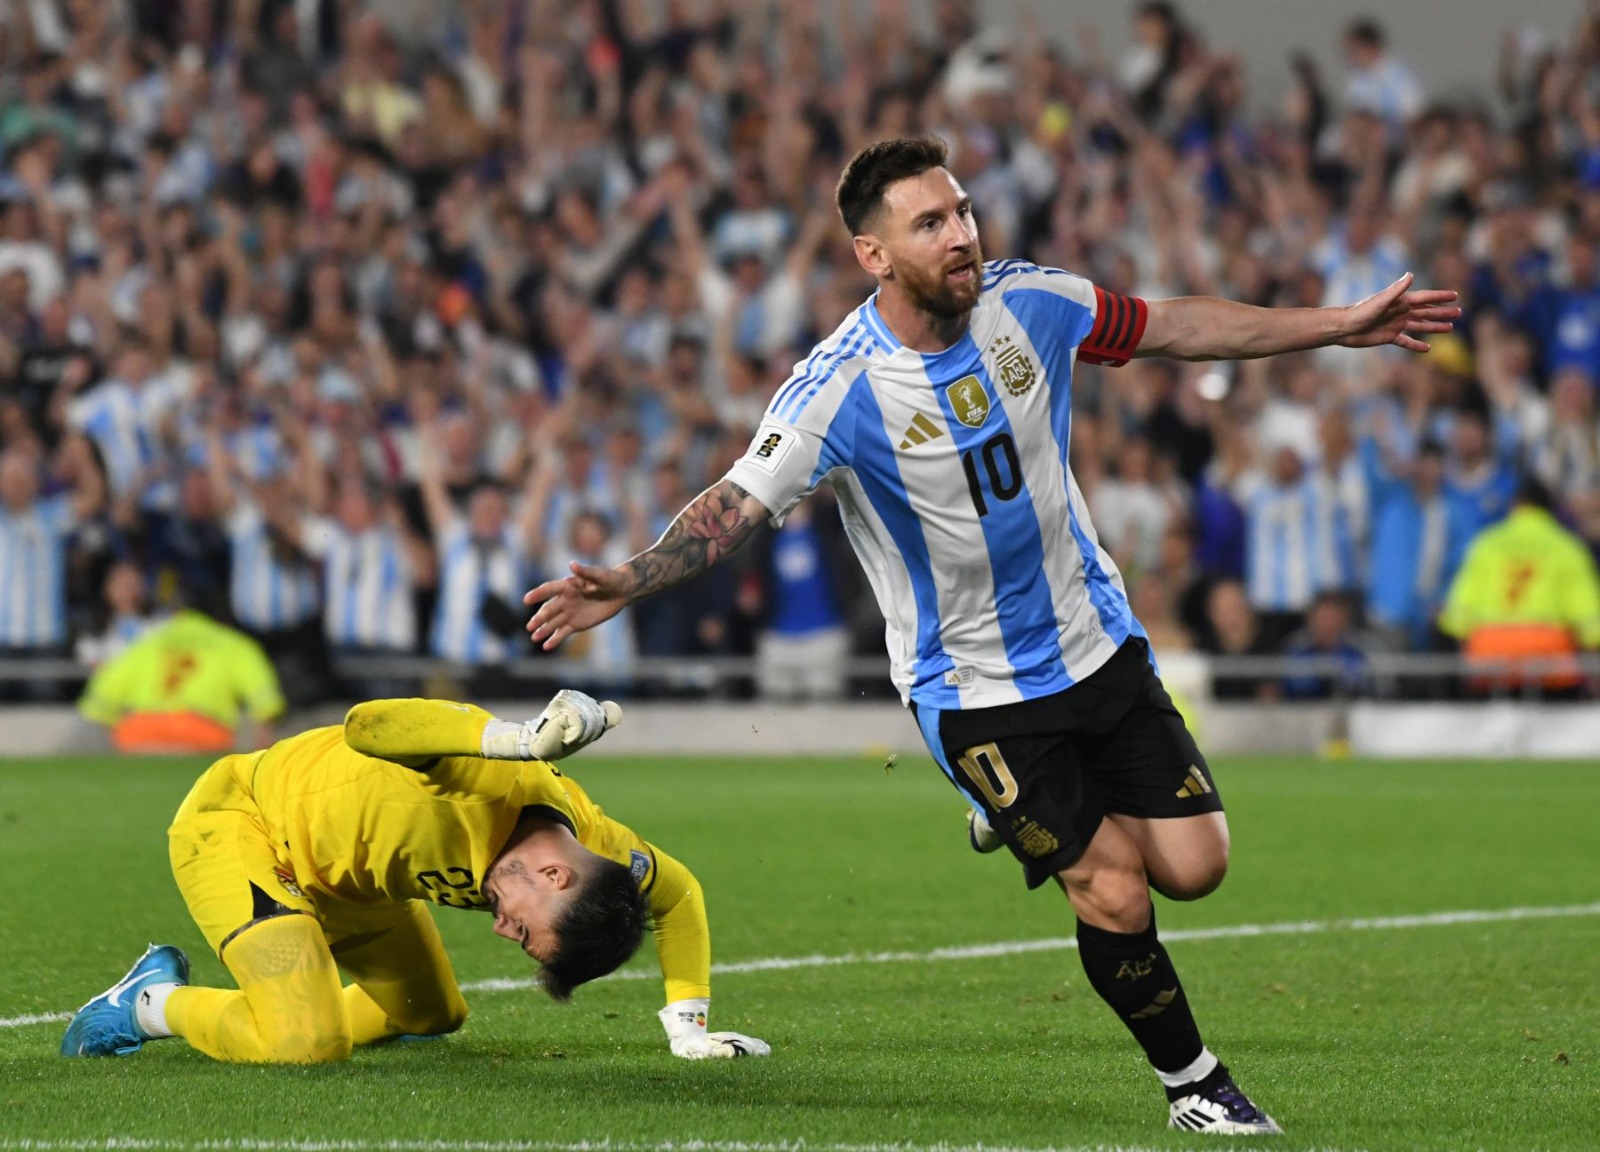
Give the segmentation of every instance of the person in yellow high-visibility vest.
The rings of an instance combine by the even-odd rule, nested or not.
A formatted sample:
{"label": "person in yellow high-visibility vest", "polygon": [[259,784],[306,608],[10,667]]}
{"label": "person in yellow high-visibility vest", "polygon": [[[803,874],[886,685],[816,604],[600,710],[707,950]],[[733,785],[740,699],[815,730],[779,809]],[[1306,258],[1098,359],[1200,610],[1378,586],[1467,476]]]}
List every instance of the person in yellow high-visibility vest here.
{"label": "person in yellow high-visibility vest", "polygon": [[[260,646],[248,636],[197,611],[184,610],[151,629],[94,673],[77,705],[86,719],[110,727],[113,746],[122,751],[170,754],[226,751],[240,744],[255,747],[271,741],[270,721],[284,712],[285,703],[275,671]],[[254,727],[240,737],[236,730],[247,719]]]}
{"label": "person in yellow high-visibility vest", "polygon": [[1573,657],[1579,649],[1600,649],[1600,572],[1583,542],[1559,523],[1551,511],[1551,500],[1543,485],[1532,479],[1523,482],[1512,510],[1505,519],[1481,532],[1471,543],[1449,592],[1439,621],[1440,630],[1460,640],[1469,661],[1482,666],[1485,674],[1500,683],[1537,682],[1549,690],[1571,690],[1581,682]]}

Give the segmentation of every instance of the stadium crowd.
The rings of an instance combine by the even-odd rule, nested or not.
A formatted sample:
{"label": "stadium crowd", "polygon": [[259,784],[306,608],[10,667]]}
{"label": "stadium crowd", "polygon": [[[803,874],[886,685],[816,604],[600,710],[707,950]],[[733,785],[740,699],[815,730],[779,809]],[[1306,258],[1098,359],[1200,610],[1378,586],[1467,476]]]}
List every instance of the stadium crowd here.
{"label": "stadium crowd", "polygon": [[[1424,284],[1461,290],[1466,321],[1427,355],[1337,349],[1233,366],[1140,360],[1114,372],[1083,363],[1073,377],[1072,467],[1158,650],[1248,654],[1439,649],[1445,597],[1473,539],[1518,506],[1544,530],[1600,547],[1600,17],[1545,43],[1512,36],[1474,103],[1433,100],[1369,20],[1346,29],[1341,77],[1295,57],[1269,113],[1252,112],[1239,59],[1167,3],[1141,5],[1128,52],[984,29],[977,3],[937,3],[933,36],[917,32],[905,0],[830,5],[628,0],[473,0],[424,8],[427,27],[385,24],[386,5],[348,0],[29,0],[5,6],[0,211],[0,656],[74,653],[93,666],[180,602],[237,622],[275,658],[291,701],[326,691],[330,654],[429,653],[489,679],[511,657],[528,657],[521,592],[572,558],[611,563],[642,547],[737,456],[790,368],[872,289],[831,206],[834,180],[852,151],[875,138],[931,131],[951,142],[954,172],[974,198],[986,255],[1068,267],[1115,291],[1153,297],[1205,292],[1270,305],[1348,304],[1413,269]],[[881,623],[823,492],[736,560],[568,645],[594,683],[621,690],[635,656],[755,655],[765,690],[825,696],[842,690],[846,655],[881,653]],[[1338,690],[1337,676],[1219,682],[1223,696],[1319,695]],[[1600,644],[1600,618],[1557,621],[1584,648]]]}

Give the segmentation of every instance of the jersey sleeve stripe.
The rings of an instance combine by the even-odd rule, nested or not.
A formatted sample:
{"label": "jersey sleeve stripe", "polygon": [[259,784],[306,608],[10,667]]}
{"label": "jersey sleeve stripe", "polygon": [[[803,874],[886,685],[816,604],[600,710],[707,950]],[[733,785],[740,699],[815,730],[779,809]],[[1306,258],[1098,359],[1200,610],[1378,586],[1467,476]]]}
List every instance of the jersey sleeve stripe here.
{"label": "jersey sleeve stripe", "polygon": [[873,339],[870,329],[860,320],[847,332],[841,343],[826,351],[819,349],[808,359],[803,370],[781,389],[769,408],[771,414],[791,421],[804,407],[810,396],[815,394],[844,360],[853,355],[869,340]]}
{"label": "jersey sleeve stripe", "polygon": [[846,330],[834,340],[822,342],[816,346],[801,368],[781,387],[770,408],[775,414],[780,404],[785,404],[808,384],[818,372],[825,372],[825,361],[839,353],[862,329],[865,323],[858,313],[856,323]]}
{"label": "jersey sleeve stripe", "polygon": [[775,415],[791,422],[797,419],[813,399],[844,364],[874,343],[876,339],[868,329],[862,328],[849,342],[819,364],[802,391],[792,396],[782,411],[774,411]]}

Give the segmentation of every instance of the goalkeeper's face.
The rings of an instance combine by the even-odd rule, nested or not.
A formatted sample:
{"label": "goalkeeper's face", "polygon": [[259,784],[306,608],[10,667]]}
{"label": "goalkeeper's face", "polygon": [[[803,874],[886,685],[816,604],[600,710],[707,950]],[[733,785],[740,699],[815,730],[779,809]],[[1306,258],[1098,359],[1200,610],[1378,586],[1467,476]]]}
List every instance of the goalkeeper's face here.
{"label": "goalkeeper's face", "polygon": [[578,984],[606,975],[628,960],[638,947],[649,920],[648,904],[629,868],[586,850],[563,829],[558,832],[530,836],[505,852],[490,869],[481,889],[495,916],[495,933],[517,942],[541,967],[540,983],[551,997],[565,1001]]}
{"label": "goalkeeper's face", "polygon": [[500,858],[490,870],[482,890],[493,914],[495,934],[516,942],[531,959],[544,963],[559,952],[559,936],[557,929],[574,895],[577,876],[570,864],[557,858],[530,862],[517,855]]}

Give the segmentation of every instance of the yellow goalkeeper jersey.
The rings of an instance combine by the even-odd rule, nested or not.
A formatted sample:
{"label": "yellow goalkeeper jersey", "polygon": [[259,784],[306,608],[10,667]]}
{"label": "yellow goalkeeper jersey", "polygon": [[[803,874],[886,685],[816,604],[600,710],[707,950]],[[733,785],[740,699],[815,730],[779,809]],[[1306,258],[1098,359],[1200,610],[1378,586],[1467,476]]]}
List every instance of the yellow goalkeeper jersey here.
{"label": "yellow goalkeeper jersey", "polygon": [[[549,762],[493,760],[463,755],[390,759],[367,754],[347,745],[344,727],[317,728],[279,742],[257,755],[234,758],[275,845],[284,846],[297,884],[313,901],[376,904],[419,899],[454,908],[489,909],[479,884],[529,808],[567,825],[585,848],[628,867],[647,898],[669,1001],[709,995],[709,937],[701,888],[687,868],[602,811],[577,783]],[[478,708],[433,701],[376,702],[394,709],[456,709],[485,716]]]}

